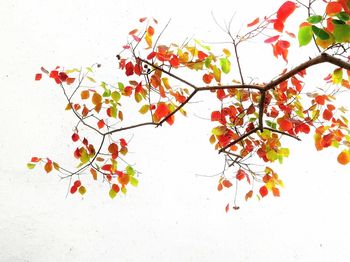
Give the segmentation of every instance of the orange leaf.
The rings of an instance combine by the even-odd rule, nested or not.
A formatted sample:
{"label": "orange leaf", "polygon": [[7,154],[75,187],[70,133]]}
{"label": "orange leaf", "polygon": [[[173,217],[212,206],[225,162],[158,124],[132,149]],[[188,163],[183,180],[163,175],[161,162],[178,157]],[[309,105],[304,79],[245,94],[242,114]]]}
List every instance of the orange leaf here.
{"label": "orange leaf", "polygon": [[349,163],[350,161],[350,152],[348,150],[344,150],[338,155],[337,160],[340,164],[345,165]]}
{"label": "orange leaf", "polygon": [[251,189],[250,191],[246,193],[245,198],[246,202],[249,198],[251,198],[253,194],[253,192]]}
{"label": "orange leaf", "polygon": [[127,185],[129,182],[129,175],[124,173],[121,173],[118,177],[118,182],[123,185]]}
{"label": "orange leaf", "polygon": [[147,33],[151,36],[155,35],[154,34],[154,28],[151,26],[149,26],[147,30]]}
{"label": "orange leaf", "polygon": [[92,175],[94,180],[97,180],[97,173],[95,169],[91,168],[90,171],[90,172]]}
{"label": "orange leaf", "polygon": [[101,105],[102,99],[101,95],[95,92],[92,97],[92,103],[95,105],[99,105],[100,103]]}
{"label": "orange leaf", "polygon": [[50,173],[51,172],[53,167],[52,168],[52,163],[53,162],[49,161],[45,164],[44,169],[46,172],[46,173]]}
{"label": "orange leaf", "polygon": [[257,22],[258,24],[260,20],[258,16],[256,19],[251,22],[247,24],[247,27],[251,27],[257,24]]}
{"label": "orange leaf", "polygon": [[272,192],[275,197],[279,197],[280,196],[280,192],[278,188],[274,187],[272,188]]}
{"label": "orange leaf", "polygon": [[90,94],[88,90],[83,90],[81,93],[81,98],[84,99],[88,99]]}
{"label": "orange leaf", "polygon": [[70,78],[69,76],[66,80],[67,85],[68,85],[72,84],[75,80],[75,78]]}

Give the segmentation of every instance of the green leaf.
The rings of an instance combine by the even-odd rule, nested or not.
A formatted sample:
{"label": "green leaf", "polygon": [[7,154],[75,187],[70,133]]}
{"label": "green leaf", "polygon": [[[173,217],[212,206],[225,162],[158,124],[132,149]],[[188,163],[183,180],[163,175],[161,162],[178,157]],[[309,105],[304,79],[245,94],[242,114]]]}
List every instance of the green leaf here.
{"label": "green leaf", "polygon": [[135,177],[131,176],[129,182],[130,180],[130,184],[135,187],[139,186],[138,185],[138,181]]}
{"label": "green leaf", "polygon": [[298,36],[299,45],[301,46],[305,46],[310,43],[310,42],[312,39],[312,30],[311,26],[304,26],[299,29]]}
{"label": "green leaf", "polygon": [[226,58],[220,58],[220,65],[223,73],[227,74],[229,73],[231,68],[231,64],[229,60]]}
{"label": "green leaf", "polygon": [[118,82],[118,87],[121,92],[125,91],[124,90],[124,84],[120,82]]}
{"label": "green leaf", "polygon": [[350,42],[350,26],[346,24],[334,24],[334,29],[333,34],[336,42],[341,42],[339,43],[346,42]]}
{"label": "green leaf", "polygon": [[316,24],[322,21],[322,16],[318,15],[315,15],[311,16],[308,18],[307,19],[308,22],[312,24]]}
{"label": "green leaf", "polygon": [[278,155],[275,150],[271,149],[273,150],[268,151],[266,154],[267,159],[272,162],[274,162],[277,158],[278,160]]}
{"label": "green leaf", "polygon": [[266,122],[267,126],[268,126],[273,129],[276,129],[277,125],[276,123],[269,120],[264,121]]}
{"label": "green leaf", "polygon": [[36,165],[32,163],[28,163],[27,166],[28,169],[32,169],[35,168]]}
{"label": "green leaf", "polygon": [[324,30],[313,25],[312,28],[313,33],[322,40],[326,40],[330,38],[330,35]]}
{"label": "green leaf", "polygon": [[127,190],[125,186],[122,186],[121,191],[124,195],[125,194],[127,193]]}
{"label": "green leaf", "polygon": [[344,21],[335,19],[332,19],[332,23],[334,24],[343,25],[346,23]]}
{"label": "green leaf", "polygon": [[116,102],[118,102],[120,100],[121,96],[121,94],[119,92],[115,91],[114,90],[111,94],[112,99]]}
{"label": "green leaf", "polygon": [[109,194],[109,195],[113,200],[117,194],[113,189],[110,189]]}
{"label": "green leaf", "polygon": [[95,79],[91,77],[87,76],[86,76],[88,80],[94,83],[96,83]]}
{"label": "green leaf", "polygon": [[201,40],[194,39],[195,43],[196,43],[203,48],[208,51],[210,51],[211,47],[210,49],[210,46],[203,45],[200,41]]}
{"label": "green leaf", "polygon": [[101,95],[104,97],[109,97],[111,94],[111,90],[109,89],[105,89],[103,94]]}
{"label": "green leaf", "polygon": [[347,13],[343,11],[343,12],[338,13],[336,16],[341,20],[345,22],[349,20],[350,20],[350,17],[348,13],[347,15]]}
{"label": "green leaf", "polygon": [[134,170],[131,166],[127,166],[126,169],[126,173],[131,176],[134,176],[135,175],[135,171]]}
{"label": "green leaf", "polygon": [[86,67],[86,70],[89,72],[93,73],[93,71],[92,67]]}

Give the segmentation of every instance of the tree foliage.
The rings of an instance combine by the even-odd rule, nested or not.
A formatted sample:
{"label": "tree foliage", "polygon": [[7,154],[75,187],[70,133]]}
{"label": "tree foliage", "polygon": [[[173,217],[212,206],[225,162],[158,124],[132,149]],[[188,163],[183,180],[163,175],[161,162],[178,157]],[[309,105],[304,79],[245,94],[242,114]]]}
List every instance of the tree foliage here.
{"label": "tree foliage", "polygon": [[[256,195],[259,199],[269,195],[279,197],[283,183],[279,176],[268,164],[275,162],[282,163],[284,158],[289,156],[289,148],[283,146],[281,138],[285,136],[298,140],[301,134],[313,134],[315,147],[318,151],[331,147],[339,148],[337,161],[344,166],[350,162],[350,135],[346,109],[335,104],[336,93],[350,88],[350,66],[348,53],[350,38],[350,0],[322,1],[320,7],[314,7],[316,0],[305,1],[285,1],[272,15],[255,18],[242,29],[238,35],[233,35],[229,26],[222,28],[230,40],[228,46],[210,46],[198,40],[182,43],[160,44],[163,30],[158,30],[158,21],[153,18],[140,18],[138,27],[129,32],[129,40],[117,56],[119,68],[125,76],[115,85],[94,78],[94,71],[101,66],[97,64],[86,68],[64,69],[60,67],[49,70],[42,67],[34,80],[41,80],[43,75],[53,80],[62,90],[67,102],[65,110],[72,112],[78,120],[70,139],[76,146],[72,155],[77,161],[77,168],[72,171],[63,167],[49,158],[33,157],[27,167],[32,169],[38,165],[42,166],[47,174],[56,170],[60,176],[69,180],[69,190],[72,195],[78,192],[83,196],[87,191],[85,185],[89,179],[80,175],[89,173],[93,180],[103,179],[109,186],[109,195],[112,199],[122,192],[126,194],[128,186],[138,186],[138,173],[127,161],[129,145],[122,131],[149,126],[173,125],[177,116],[181,114],[186,116],[185,106],[199,93],[205,92],[219,101],[220,106],[212,109],[209,117],[212,123],[209,141],[218,152],[225,157],[225,166],[220,175],[217,186],[218,191],[232,187],[235,191],[240,183],[248,183],[249,188],[244,197],[246,201]],[[271,45],[271,56],[284,60],[287,66],[280,69],[280,74],[269,82],[250,82],[241,65],[241,60],[246,58],[239,56],[240,47],[252,39],[256,39],[263,45]],[[329,75],[324,77],[324,88],[305,91],[305,79],[308,69],[319,64],[329,64]],[[310,49],[310,56],[298,65],[287,65],[291,45]],[[123,127],[125,105],[133,102],[144,121]],[[100,141],[92,144],[81,127],[89,128]],[[297,32],[288,31],[288,21],[301,24]],[[297,11],[307,14],[302,22],[293,17]],[[238,209],[235,193],[232,208]],[[191,71],[191,79],[182,76]],[[252,165],[260,161],[265,167]],[[226,211],[230,208],[228,203]]]}

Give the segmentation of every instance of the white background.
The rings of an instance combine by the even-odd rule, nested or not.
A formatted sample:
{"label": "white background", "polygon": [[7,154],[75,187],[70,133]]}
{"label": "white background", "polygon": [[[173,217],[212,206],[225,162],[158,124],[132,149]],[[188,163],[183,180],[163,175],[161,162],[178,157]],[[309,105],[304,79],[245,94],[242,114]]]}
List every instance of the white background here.
{"label": "white background", "polygon": [[[242,199],[240,211],[224,212],[224,207],[233,197],[233,191],[216,192],[217,178],[202,178],[195,174],[209,175],[221,170],[223,164],[208,142],[211,126],[209,121],[198,119],[194,114],[206,117],[207,111],[195,111],[197,106],[206,109],[205,103],[188,106],[189,118],[178,117],[174,127],[157,129],[146,127],[131,132],[135,135],[130,146],[131,154],[138,170],[142,171],[138,188],[130,190],[126,197],[109,198],[107,185],[87,180],[88,192],[83,198],[77,195],[66,197],[67,183],[53,174],[46,175],[42,170],[27,171],[26,164],[33,155],[53,157],[60,163],[71,163],[71,144],[70,137],[75,120],[70,114],[64,111],[65,104],[61,91],[50,81],[34,82],[34,76],[42,65],[49,69],[57,65],[85,67],[99,61],[103,65],[101,69],[109,81],[118,81],[116,54],[125,42],[127,33],[138,24],[137,19],[144,16],[155,16],[163,25],[172,17],[172,21],[166,32],[166,38],[179,43],[191,36],[208,41],[227,40],[214,23],[210,14],[212,10],[220,23],[236,12],[235,25],[239,27],[255,18],[275,11],[282,1],[235,1],[196,2],[185,1],[16,1],[4,0],[0,3],[1,62],[0,67],[0,120],[0,261],[302,261],[346,261],[350,259],[348,247],[350,231],[349,220],[350,188],[349,167],[339,166],[336,161],[337,151],[315,152],[311,136],[305,137],[303,143],[286,140],[292,151],[290,158],[277,168],[285,183],[281,198],[266,198],[259,202],[254,199],[246,204]],[[284,67],[284,62],[271,59],[271,49],[259,49],[252,41],[241,59],[249,75],[261,77],[276,76]],[[292,57],[289,66],[308,58],[301,50],[298,56]],[[317,71],[313,70],[313,78],[318,78]]]}

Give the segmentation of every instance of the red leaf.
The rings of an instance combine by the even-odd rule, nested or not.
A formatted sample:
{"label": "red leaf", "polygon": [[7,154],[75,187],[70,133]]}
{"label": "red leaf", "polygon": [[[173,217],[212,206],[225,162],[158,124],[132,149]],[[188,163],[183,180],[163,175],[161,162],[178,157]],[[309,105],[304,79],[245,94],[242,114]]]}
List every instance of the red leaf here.
{"label": "red leaf", "polygon": [[246,177],[248,175],[241,169],[239,169],[236,175],[236,179],[240,180],[239,181]]}
{"label": "red leaf", "polygon": [[198,51],[198,55],[197,55],[199,60],[202,60],[207,59],[205,58],[209,56],[205,53],[201,51]]}
{"label": "red leaf", "polygon": [[211,114],[211,121],[220,121],[221,119],[221,113],[218,111],[213,111]]}
{"label": "red leaf", "polygon": [[202,78],[203,82],[207,84],[210,84],[212,80],[214,77],[214,75],[212,74],[204,74]]}
{"label": "red leaf", "polygon": [[101,169],[105,171],[110,171],[111,172],[112,165],[110,164],[106,164],[102,166]]}
{"label": "red leaf", "polygon": [[291,79],[292,84],[293,84],[298,92],[300,92],[302,89],[301,81],[297,79],[297,78],[293,76]]}
{"label": "red leaf", "polygon": [[73,185],[70,190],[70,193],[73,194],[77,191],[78,188],[77,187]]}
{"label": "red leaf", "polygon": [[126,76],[128,76],[133,75],[134,71],[134,67],[132,63],[133,62],[128,62],[125,66],[125,72]]}
{"label": "red leaf", "polygon": [[77,149],[74,151],[74,157],[78,159],[82,156],[81,155],[79,148],[75,148]]}
{"label": "red leaf", "polygon": [[283,22],[280,20],[276,20],[274,24],[274,29],[279,32],[282,32],[284,28],[284,22]]}
{"label": "red leaf", "polygon": [[32,157],[31,160],[31,162],[35,163],[41,161],[41,158],[36,157]]}
{"label": "red leaf", "polygon": [[151,52],[147,57],[148,61],[149,60],[153,59],[156,55],[157,53],[155,52]]}
{"label": "red leaf", "polygon": [[42,76],[42,74],[41,73],[37,73],[35,76],[35,81],[37,81],[41,80]]}
{"label": "red leaf", "polygon": [[147,33],[151,36],[155,35],[154,34],[154,28],[151,26],[149,26],[147,30]]}
{"label": "red leaf", "polygon": [[122,139],[119,139],[121,147],[122,146],[123,147],[127,146],[127,143],[124,138],[120,138]]}
{"label": "red leaf", "polygon": [[142,39],[136,36],[137,35],[132,35],[133,39],[137,42],[140,42],[141,40]]}
{"label": "red leaf", "polygon": [[278,122],[280,126],[281,129],[285,131],[288,131],[292,129],[293,127],[293,125],[291,121],[287,119],[280,119]]}
{"label": "red leaf", "polygon": [[118,185],[116,184],[112,184],[112,188],[111,189],[117,193],[121,190],[120,189]]}
{"label": "red leaf", "polygon": [[280,36],[278,35],[271,37],[265,40],[264,43],[272,43],[279,39]]}
{"label": "red leaf", "polygon": [[290,47],[290,42],[283,40],[279,40],[277,43],[280,47],[286,49]]}
{"label": "red leaf", "polygon": [[217,190],[220,191],[224,188],[223,187],[221,183],[219,183],[217,187]]}
{"label": "red leaf", "polygon": [[325,109],[323,113],[323,118],[328,121],[329,120],[333,117],[333,114],[330,110],[326,109]]}
{"label": "red leaf", "polygon": [[81,181],[80,180],[76,180],[73,185],[73,186],[78,187],[82,186],[81,185]]}
{"label": "red leaf", "polygon": [[217,93],[217,98],[222,101],[226,96],[225,91],[223,89],[219,89],[218,91],[217,89],[216,95]]}
{"label": "red leaf", "polygon": [[225,209],[226,214],[229,210],[229,203],[228,203],[225,208]]}
{"label": "red leaf", "polygon": [[138,29],[134,29],[130,31],[129,34],[129,35],[133,35],[138,32]]}
{"label": "red leaf", "polygon": [[103,119],[102,119],[98,121],[97,124],[98,128],[101,129],[105,126],[105,123]]}
{"label": "red leaf", "polygon": [[326,14],[330,16],[331,16],[338,13],[342,11],[342,5],[340,3],[336,2],[331,2],[327,4],[326,10]]}
{"label": "red leaf", "polygon": [[139,23],[140,21],[141,23],[145,21],[147,18],[148,17],[143,17],[139,19]]}
{"label": "red leaf", "polygon": [[231,187],[232,185],[232,184],[229,180],[225,179],[222,181],[222,185],[227,188]]}
{"label": "red leaf", "polygon": [[262,186],[259,190],[260,195],[263,197],[264,197],[268,194],[268,190],[267,190],[266,186]]}
{"label": "red leaf", "polygon": [[179,61],[178,57],[175,55],[174,54],[170,60],[170,65],[176,68],[179,67],[180,64]]}
{"label": "red leaf", "polygon": [[62,72],[61,71],[58,75],[59,80],[63,82],[65,82],[67,80],[68,76],[66,73]]}
{"label": "red leaf", "polygon": [[154,114],[155,116],[158,120],[162,119],[162,118],[167,116],[170,112],[169,108],[168,107],[164,102],[160,102],[159,104],[158,102],[157,109],[156,109]]}
{"label": "red leaf", "polygon": [[277,14],[277,19],[283,22],[285,22],[288,17],[293,13],[296,8],[296,4],[295,3],[290,1],[287,1],[278,9]]}
{"label": "red leaf", "polygon": [[257,24],[258,22],[259,24],[259,20],[260,20],[258,16],[256,19],[251,22],[247,24],[247,27],[251,27]]}
{"label": "red leaf", "polygon": [[79,135],[76,133],[75,132],[72,136],[73,143],[74,142],[75,142],[79,140]]}
{"label": "red leaf", "polygon": [[316,103],[320,105],[324,105],[325,103],[325,95],[319,95],[314,98],[314,99]]}

